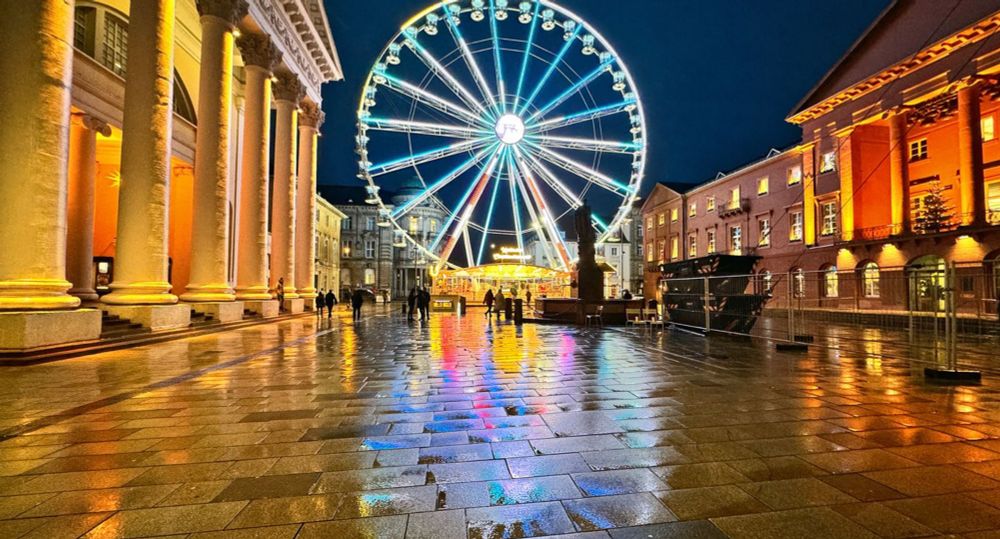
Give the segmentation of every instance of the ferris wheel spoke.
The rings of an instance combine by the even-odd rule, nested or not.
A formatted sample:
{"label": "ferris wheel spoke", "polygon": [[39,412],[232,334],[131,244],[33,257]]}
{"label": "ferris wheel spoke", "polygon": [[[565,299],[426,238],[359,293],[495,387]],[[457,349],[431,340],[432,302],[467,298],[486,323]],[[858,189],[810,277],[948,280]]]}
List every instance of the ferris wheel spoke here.
{"label": "ferris wheel spoke", "polygon": [[562,262],[563,258],[555,246],[558,237],[561,240],[557,233],[554,237],[544,216],[540,214],[544,208],[540,207],[536,210],[539,200],[531,194],[530,189],[526,185],[525,179],[512,162],[512,178],[521,193],[530,218],[532,219],[531,228],[536,234],[546,256],[554,263],[557,261]]}
{"label": "ferris wheel spoke", "polygon": [[[512,163],[508,163],[508,179],[513,220],[515,227],[515,236],[518,244],[518,248],[523,254],[524,248],[523,235],[523,231],[518,201],[517,191],[515,179],[513,175],[514,169]],[[513,158],[508,155],[508,160]]]}
{"label": "ferris wheel spoke", "polygon": [[[483,97],[487,100],[494,109],[497,103],[482,72],[479,67],[474,55],[468,45],[461,31],[458,26],[451,17],[446,17],[448,29],[462,54],[463,59],[472,75]],[[483,111],[489,116],[492,118],[491,113]],[[483,110],[481,104],[479,110]]]}
{"label": "ferris wheel spoke", "polygon": [[399,218],[435,195],[441,189],[448,185],[467,171],[474,167],[490,154],[490,152],[495,152],[498,145],[494,144],[477,152],[476,154],[443,176],[404,204],[393,209],[392,214],[392,218]]}
{"label": "ferris wheel spoke", "polygon": [[[496,182],[495,180],[490,200],[488,210],[483,230],[483,234],[481,238],[475,263],[477,266],[482,264],[482,257],[489,234],[489,229],[490,227],[498,193],[501,182],[499,181],[500,175],[498,174]],[[500,166],[504,166],[502,162]]]}
{"label": "ferris wheel spoke", "polygon": [[580,112],[553,118],[532,125],[527,127],[528,134],[537,134],[573,125],[590,121],[628,111],[637,104],[636,99],[626,99],[621,102],[605,106],[597,107]]}
{"label": "ferris wheel spoke", "polygon": [[484,125],[481,118],[462,106],[440,97],[428,91],[410,83],[389,75],[384,75],[385,80],[384,85],[389,88],[418,102],[442,112],[463,123],[471,123]]}
{"label": "ferris wheel spoke", "polygon": [[570,36],[562,47],[554,60],[550,64],[543,76],[529,96],[525,101],[518,113],[522,115],[526,112],[561,62],[574,44],[575,40],[581,29],[582,25],[576,25]]}
{"label": "ferris wheel spoke", "polygon": [[373,176],[383,175],[403,169],[413,167],[448,157],[464,152],[476,150],[491,143],[489,137],[476,138],[429,150],[413,155],[373,165],[368,168],[368,172]]}
{"label": "ferris wheel spoke", "polygon": [[547,230],[562,263],[564,269],[569,269],[569,256],[568,251],[556,227],[556,222],[549,210],[544,197],[537,184],[531,171],[523,160],[518,160],[521,176],[535,205],[538,209],[539,217],[541,221],[539,224]]}
{"label": "ferris wheel spoke", "polygon": [[527,42],[525,47],[520,69],[517,90],[514,96],[514,102],[511,110],[517,111],[521,97],[525,78],[529,61],[531,57],[531,50],[533,46],[536,30],[538,26],[537,22],[541,6],[541,2],[535,2],[534,12],[533,14]]}
{"label": "ferris wheel spoke", "polygon": [[574,160],[549,149],[530,142],[531,146],[538,151],[536,155],[545,160],[571,173],[618,195],[626,198],[632,193],[632,188],[604,174]]}
{"label": "ferris wheel spoke", "polygon": [[[470,187],[457,207],[462,209],[461,216],[439,255],[439,266],[447,264],[453,250],[460,236],[467,231],[468,223],[485,189],[491,178],[499,160],[504,152],[502,148],[494,152],[480,177]],[[456,212],[451,214],[445,225],[431,247],[433,251],[440,243],[444,236],[451,228],[458,214]]]}
{"label": "ferris wheel spoke", "polygon": [[610,152],[626,154],[630,154],[641,150],[643,146],[639,143],[631,142],[610,141],[591,139],[542,135],[543,136],[528,136],[526,139],[546,147],[598,152]]}
{"label": "ferris wheel spoke", "polygon": [[506,114],[506,102],[505,100],[506,92],[501,59],[501,48],[497,25],[496,9],[495,0],[490,0],[491,15],[490,19],[491,33],[493,44],[494,61],[496,73],[497,85],[497,95],[499,99],[499,107],[501,114]]}
{"label": "ferris wheel spoke", "polygon": [[485,109],[469,90],[449,71],[422,45],[417,40],[415,36],[409,35],[407,39],[406,43],[426,67],[458,96],[466,105],[482,114],[486,113]]}
{"label": "ferris wheel spoke", "polygon": [[546,167],[541,161],[536,158],[529,152],[523,152],[523,158],[527,164],[541,179],[572,208],[575,209],[583,204],[581,200]]}
{"label": "ferris wheel spoke", "polygon": [[525,122],[529,123],[537,118],[541,118],[594,81],[607,71],[611,64],[615,62],[614,56],[610,56],[600,63],[597,67],[564,91],[555,98],[534,112]]}
{"label": "ferris wheel spoke", "polygon": [[492,134],[487,130],[448,124],[382,118],[368,117],[363,120],[369,129],[392,132],[459,138],[464,139],[485,137]]}

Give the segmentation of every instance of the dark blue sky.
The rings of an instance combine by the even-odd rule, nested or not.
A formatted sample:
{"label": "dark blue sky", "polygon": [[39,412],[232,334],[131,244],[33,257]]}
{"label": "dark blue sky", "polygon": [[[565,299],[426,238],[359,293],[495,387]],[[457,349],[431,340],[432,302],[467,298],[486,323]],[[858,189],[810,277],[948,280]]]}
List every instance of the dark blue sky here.
{"label": "dark blue sky", "polygon": [[[772,147],[783,148],[799,140],[800,130],[784,121],[785,116],[886,6],[889,0],[790,1],[786,0],[756,0],[748,3],[731,0],[676,1],[672,0],[563,0],[563,4],[580,15],[611,41],[633,74],[646,110],[649,158],[643,193],[658,181],[699,183],[712,179],[718,171],[728,171],[763,155]],[[327,11],[345,72],[345,81],[326,84],[323,94],[327,118],[320,147],[319,183],[358,185],[354,144],[356,107],[361,86],[375,58],[402,23],[430,1],[411,0],[326,0]]]}

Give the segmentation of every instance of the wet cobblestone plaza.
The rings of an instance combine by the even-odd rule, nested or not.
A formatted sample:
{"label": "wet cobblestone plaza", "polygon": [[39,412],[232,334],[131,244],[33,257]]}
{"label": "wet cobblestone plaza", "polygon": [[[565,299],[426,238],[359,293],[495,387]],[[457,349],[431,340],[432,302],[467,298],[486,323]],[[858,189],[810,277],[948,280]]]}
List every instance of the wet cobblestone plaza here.
{"label": "wet cobblestone plaza", "polygon": [[0,398],[0,537],[408,537],[516,537],[572,534],[576,537],[917,537],[943,535],[988,536],[1000,529],[1000,417],[996,405],[996,375],[986,371],[982,387],[927,386],[918,366],[899,360],[824,351],[780,353],[764,342],[710,339],[674,332],[652,336],[624,330],[486,322],[479,316],[435,316],[428,324],[408,323],[385,312],[373,312],[354,325],[346,312],[330,321],[310,317],[39,366],[5,369]]}

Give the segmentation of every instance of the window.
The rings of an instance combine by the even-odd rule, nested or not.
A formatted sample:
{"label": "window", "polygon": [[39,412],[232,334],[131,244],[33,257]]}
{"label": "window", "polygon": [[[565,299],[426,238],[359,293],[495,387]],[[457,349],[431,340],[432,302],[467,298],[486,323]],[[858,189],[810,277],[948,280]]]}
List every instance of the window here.
{"label": "window", "polygon": [[757,196],[766,196],[769,192],[769,177],[765,176],[757,180]]}
{"label": "window", "polygon": [[364,246],[365,258],[375,258],[376,250],[376,242],[373,240],[365,240]]}
{"label": "window", "polygon": [[1000,214],[1000,181],[994,181],[986,185],[986,205],[988,212]]}
{"label": "window", "polygon": [[653,219],[651,216],[646,218],[646,227],[648,230],[652,230],[653,226]]}
{"label": "window", "polygon": [[649,262],[653,262],[654,260],[654,250],[653,243],[651,242],[647,244],[646,251],[646,261]]}
{"label": "window", "polygon": [[96,9],[92,7],[77,7],[74,12],[74,24],[73,35],[74,47],[92,57],[94,56],[93,47],[94,37],[96,22]]}
{"label": "window", "polygon": [[370,231],[375,230],[376,225],[376,221],[375,217],[371,216],[367,216],[369,217],[366,217],[365,225],[365,229],[366,231]]}
{"label": "window", "polygon": [[758,244],[759,247],[770,247],[770,217],[763,217],[758,219],[758,231],[759,235]]}
{"label": "window", "polygon": [[806,291],[805,282],[806,280],[804,271],[800,268],[794,268],[791,272],[792,276],[793,290],[793,296],[796,298],[801,298],[805,296],[805,289]]}
{"label": "window", "polygon": [[821,174],[831,172],[836,170],[836,151],[830,151],[825,153],[821,155],[820,169],[819,171]]}
{"label": "window", "polygon": [[923,160],[928,158],[928,146],[927,139],[925,138],[909,142],[909,161],[912,162]]}
{"label": "window", "polygon": [[706,230],[707,240],[706,244],[707,250],[707,254],[712,254],[716,253],[716,234],[715,230]]}
{"label": "window", "polygon": [[636,246],[636,252],[637,256],[641,259],[643,254],[643,244],[639,242]]}
{"label": "window", "polygon": [[364,285],[375,285],[375,270],[370,268],[364,270]]}
{"label": "window", "polygon": [[802,179],[802,169],[801,165],[796,165],[787,169],[787,185],[794,185],[800,183]]}
{"label": "window", "polygon": [[677,222],[679,219],[679,208],[675,207],[670,209],[670,218],[671,222]]}
{"label": "window", "polygon": [[104,22],[105,26],[101,60],[104,65],[118,75],[124,78],[126,67],[127,41],[127,22],[109,12],[105,12]]}
{"label": "window", "polygon": [[351,230],[352,228],[352,219],[351,217],[347,217],[341,220],[341,229],[344,230]]}
{"label": "window", "polygon": [[981,126],[982,142],[988,142],[994,140],[995,136],[995,124],[993,115],[988,115],[981,118]]}
{"label": "window", "polygon": [[715,210],[716,205],[716,201],[714,196],[709,196],[711,197],[706,197],[706,212],[714,212]]}
{"label": "window", "polygon": [[729,208],[735,208],[739,207],[740,203],[741,193],[740,186],[737,186],[730,190],[730,201]]}
{"label": "window", "polygon": [[879,266],[874,262],[867,262],[862,267],[862,291],[865,298],[879,298],[880,294],[879,283],[880,279]]}
{"label": "window", "polygon": [[773,280],[771,272],[767,270],[762,270],[759,274],[760,292],[767,294],[771,294],[773,287]]}
{"label": "window", "polygon": [[610,250],[610,256],[613,257],[614,257],[618,256],[618,248],[616,247],[611,247]]}
{"label": "window", "polygon": [[435,234],[438,230],[438,223],[436,219],[431,219],[430,222],[430,232]]}
{"label": "window", "polygon": [[658,216],[658,226],[663,226],[665,223],[665,214],[663,213],[659,213]]}
{"label": "window", "polygon": [[821,206],[822,223],[821,234],[824,236],[830,236],[836,234],[837,230],[837,216],[838,210],[836,201],[823,202]]}
{"label": "window", "polygon": [[408,230],[410,235],[414,235],[418,234],[419,228],[419,218],[415,216],[411,216],[409,219],[409,223]]}
{"label": "window", "polygon": [[690,202],[689,205],[688,211],[689,217],[695,217],[697,214],[697,206],[696,202]]}
{"label": "window", "polygon": [[351,257],[352,243],[350,240],[342,242],[342,257]]}
{"label": "window", "polygon": [[665,262],[665,240],[659,240],[657,243],[657,251],[658,261],[661,263]]}
{"label": "window", "polygon": [[802,211],[794,211],[790,213],[790,219],[789,240],[793,242],[802,241],[803,237],[803,215]]}
{"label": "window", "polygon": [[738,225],[730,227],[730,254],[738,255],[742,254],[742,227]]}
{"label": "window", "polygon": [[688,241],[688,254],[689,258],[696,258],[698,253],[697,244],[697,233],[689,234]]}
{"label": "window", "polygon": [[829,266],[822,272],[823,284],[823,295],[827,298],[837,298],[839,295],[839,283],[838,274],[836,266]]}
{"label": "window", "polygon": [[675,260],[680,258],[680,251],[679,236],[675,235],[671,237],[670,254],[671,260]]}

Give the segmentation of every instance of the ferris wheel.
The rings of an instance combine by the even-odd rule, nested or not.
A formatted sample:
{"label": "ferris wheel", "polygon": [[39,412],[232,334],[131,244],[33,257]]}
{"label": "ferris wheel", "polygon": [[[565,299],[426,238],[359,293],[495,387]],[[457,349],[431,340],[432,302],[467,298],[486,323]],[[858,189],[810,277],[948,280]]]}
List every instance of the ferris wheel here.
{"label": "ferris wheel", "polygon": [[[526,252],[533,249],[553,269],[569,269],[574,262],[563,231],[573,211],[585,202],[594,208],[593,221],[599,243],[616,233],[624,223],[638,195],[646,160],[645,121],[632,76],[611,45],[580,17],[550,0],[452,0],[435,3],[407,21],[382,51],[368,75],[359,104],[356,142],[360,177],[366,184],[368,203],[378,206],[378,226],[394,229],[394,246],[411,249],[436,267],[468,267],[490,262],[490,251],[501,246]],[[405,198],[385,196],[405,184],[410,187]],[[429,207],[441,220],[428,218]]]}

